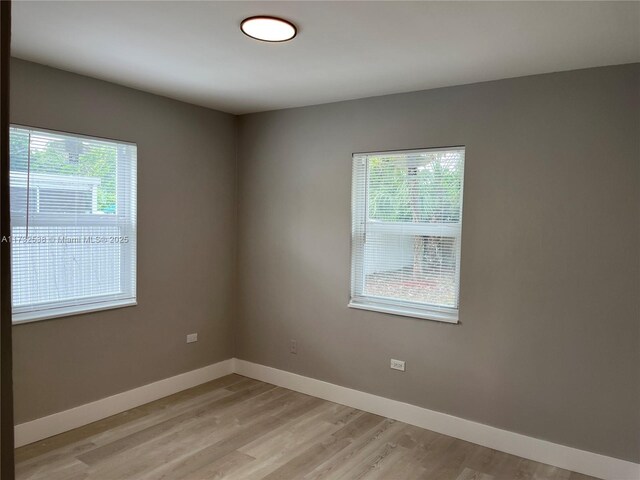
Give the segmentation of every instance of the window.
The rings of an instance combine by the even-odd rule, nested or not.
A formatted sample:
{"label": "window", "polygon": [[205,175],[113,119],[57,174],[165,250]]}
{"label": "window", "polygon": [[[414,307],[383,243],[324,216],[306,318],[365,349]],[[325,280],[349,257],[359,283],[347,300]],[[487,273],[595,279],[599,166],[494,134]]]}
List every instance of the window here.
{"label": "window", "polygon": [[136,304],[136,146],[130,143],[111,141],[63,133],[13,126],[10,130],[10,182],[13,321],[17,323]]}
{"label": "window", "polygon": [[458,319],[458,303],[464,157],[464,147],[360,154],[353,154],[352,227],[352,246],[351,307],[455,323]]}

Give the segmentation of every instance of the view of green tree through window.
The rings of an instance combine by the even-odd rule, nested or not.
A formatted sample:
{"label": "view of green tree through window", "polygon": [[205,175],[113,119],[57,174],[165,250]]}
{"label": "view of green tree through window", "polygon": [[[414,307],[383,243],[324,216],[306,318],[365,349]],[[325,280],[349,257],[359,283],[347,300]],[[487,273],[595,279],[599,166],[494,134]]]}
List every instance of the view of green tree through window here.
{"label": "view of green tree through window", "polygon": [[10,133],[10,171],[12,264],[14,321],[24,321],[135,303],[136,213],[136,146],[132,144],[30,128],[12,127]]}
{"label": "view of green tree through window", "polygon": [[31,173],[54,173],[60,175],[91,177],[102,180],[97,190],[97,209],[104,213],[114,213],[116,206],[115,175],[117,152],[117,145],[84,143],[74,141],[65,143],[65,147],[77,144],[81,145],[77,152],[69,152],[60,148],[62,143],[54,141],[43,142],[40,148],[32,148],[29,153],[29,135],[20,135],[15,129],[10,137],[11,170],[15,172],[26,172],[30,166]]}
{"label": "view of green tree through window", "polygon": [[464,154],[464,147],[415,151],[361,154],[353,156],[352,295],[351,306],[449,321],[457,321]]}

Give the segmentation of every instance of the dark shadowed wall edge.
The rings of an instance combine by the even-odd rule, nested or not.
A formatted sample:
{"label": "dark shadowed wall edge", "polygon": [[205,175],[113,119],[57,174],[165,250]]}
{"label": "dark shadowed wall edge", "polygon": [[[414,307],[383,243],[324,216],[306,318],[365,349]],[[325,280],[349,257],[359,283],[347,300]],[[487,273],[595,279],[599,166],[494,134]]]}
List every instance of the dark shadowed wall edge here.
{"label": "dark shadowed wall edge", "polygon": [[[9,245],[3,242],[0,246],[0,421],[0,477],[4,480],[13,480],[15,471],[14,466],[13,398],[12,363],[11,289],[10,258]],[[9,149],[8,136],[9,126],[10,58],[11,24],[11,1],[0,2],[0,218],[0,238],[9,235],[10,229],[9,206]]]}

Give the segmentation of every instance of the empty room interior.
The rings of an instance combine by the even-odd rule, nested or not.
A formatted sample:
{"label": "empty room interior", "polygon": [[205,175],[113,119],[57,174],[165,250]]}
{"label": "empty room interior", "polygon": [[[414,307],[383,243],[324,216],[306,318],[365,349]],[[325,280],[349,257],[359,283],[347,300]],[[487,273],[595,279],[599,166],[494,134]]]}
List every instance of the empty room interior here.
{"label": "empty room interior", "polygon": [[640,480],[640,2],[219,1],[1,1],[2,32],[0,206],[2,213],[0,339],[2,480],[417,480]]}

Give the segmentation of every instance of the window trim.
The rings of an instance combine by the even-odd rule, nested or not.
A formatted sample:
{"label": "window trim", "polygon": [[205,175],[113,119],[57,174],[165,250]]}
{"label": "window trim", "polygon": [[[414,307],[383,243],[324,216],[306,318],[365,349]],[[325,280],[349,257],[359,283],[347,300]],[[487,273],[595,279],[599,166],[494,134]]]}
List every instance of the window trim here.
{"label": "window trim", "polygon": [[447,323],[458,324],[459,320],[458,310],[445,307],[439,308],[435,306],[431,306],[422,308],[395,305],[391,302],[387,305],[385,299],[368,296],[366,297],[358,297],[352,298],[348,305],[349,308],[371,311],[421,319],[438,321]]}
{"label": "window trim", "polygon": [[[461,182],[460,215],[459,224],[443,224],[400,222],[373,222],[366,219],[368,208],[368,199],[365,192],[365,205],[357,207],[359,186],[357,182],[367,181],[366,175],[362,178],[356,178],[356,164],[357,158],[380,155],[399,155],[423,152],[431,152],[460,150],[466,153],[466,148],[463,144],[454,146],[383,151],[357,152],[352,154],[352,171],[351,254],[351,293],[349,302],[347,306],[351,308],[401,316],[455,324],[459,324],[459,303],[463,212],[464,192],[464,161]],[[457,242],[456,281],[458,290],[457,295],[458,305],[454,307],[443,306],[398,300],[370,295],[358,295],[357,291],[362,292],[363,288],[357,289],[355,284],[364,284],[363,274],[357,267],[357,251],[364,249],[365,234],[358,234],[358,222],[364,222],[367,226],[366,231],[378,231],[393,230],[397,227],[401,227],[408,233],[418,235],[456,237]]]}
{"label": "window trim", "polygon": [[132,146],[138,147],[137,143],[133,141],[114,138],[91,134],[83,134],[62,130],[56,130],[49,128],[33,125],[12,122],[9,128],[14,128],[32,130],[36,130],[40,132],[53,134],[56,135],[62,135],[90,140],[95,140],[105,142],[109,142]]}
{"label": "window trim", "polygon": [[[17,123],[11,123],[10,128],[29,130],[107,143],[117,144],[118,148],[125,146],[135,147],[135,162],[133,166],[133,191],[135,192],[134,215],[135,220],[132,226],[126,226],[127,236],[134,238],[134,245],[135,263],[129,261],[131,251],[127,249],[120,257],[121,270],[120,277],[126,283],[134,282],[130,287],[133,295],[120,298],[113,294],[107,294],[100,296],[88,297],[86,303],[77,303],[73,305],[67,305],[63,304],[57,307],[30,310],[18,312],[12,311],[12,324],[16,325],[72,316],[134,306],[138,306],[137,295],[137,272],[138,268],[137,241],[137,219],[138,201],[137,194],[138,146],[136,142],[95,135],[84,134]],[[129,205],[125,203],[126,214],[119,213],[104,216],[93,213],[78,214],[70,216],[63,214],[57,216],[57,222],[49,221],[52,217],[47,213],[34,213],[30,215],[33,219],[37,218],[40,225],[49,225],[56,226],[61,224],[59,220],[63,220],[62,226],[103,226],[122,225],[121,218],[128,218],[129,213]],[[25,226],[27,217],[20,215],[11,215],[10,224],[11,235],[15,226]],[[131,270],[135,272],[131,278]]]}
{"label": "window trim", "polygon": [[13,325],[23,324],[53,319],[78,315],[133,306],[137,306],[137,299],[123,299],[106,302],[93,302],[86,304],[79,304],[74,306],[70,306],[55,308],[51,308],[44,310],[38,310],[13,314]]}

